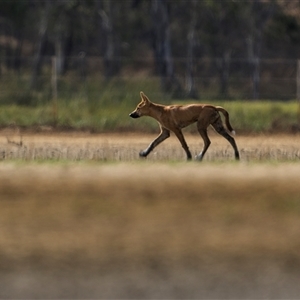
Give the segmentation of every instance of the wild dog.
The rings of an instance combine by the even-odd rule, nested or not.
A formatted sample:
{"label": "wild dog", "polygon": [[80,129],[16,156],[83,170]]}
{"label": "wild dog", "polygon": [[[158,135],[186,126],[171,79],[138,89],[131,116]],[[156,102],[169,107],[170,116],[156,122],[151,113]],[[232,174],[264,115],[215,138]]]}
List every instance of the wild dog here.
{"label": "wild dog", "polygon": [[225,118],[225,123],[228,130],[233,134],[235,134],[229,120],[229,114],[223,107],[206,104],[173,105],[167,106],[151,102],[147,96],[142,92],[140,92],[141,100],[134,111],[129,114],[130,117],[137,118],[144,116],[150,116],[158,121],[161,131],[157,138],[153,140],[147,148],[139,153],[140,157],[147,157],[148,155],[153,149],[170,136],[171,131],[176,135],[187,155],[187,160],[191,160],[192,156],[181,130],[193,123],[197,123],[197,129],[203,140],[204,144],[202,151],[196,157],[196,159],[201,161],[211,143],[207,133],[207,128],[211,125],[216,131],[218,133],[228,140],[234,150],[235,159],[239,161],[239,152],[234,139],[226,130],[223,125],[219,112],[222,112]]}

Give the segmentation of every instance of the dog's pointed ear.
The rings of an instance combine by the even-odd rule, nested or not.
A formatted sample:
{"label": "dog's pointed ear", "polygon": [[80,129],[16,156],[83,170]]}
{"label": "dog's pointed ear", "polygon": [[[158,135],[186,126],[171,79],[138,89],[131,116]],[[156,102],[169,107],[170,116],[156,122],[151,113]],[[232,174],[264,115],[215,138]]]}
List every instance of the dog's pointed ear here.
{"label": "dog's pointed ear", "polygon": [[140,93],[141,99],[145,102],[150,102],[149,98],[141,91]]}

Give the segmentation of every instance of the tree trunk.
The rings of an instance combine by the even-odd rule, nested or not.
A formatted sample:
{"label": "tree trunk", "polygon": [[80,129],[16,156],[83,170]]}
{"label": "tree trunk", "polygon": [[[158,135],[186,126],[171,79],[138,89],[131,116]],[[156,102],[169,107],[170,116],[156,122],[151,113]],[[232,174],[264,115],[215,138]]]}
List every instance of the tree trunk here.
{"label": "tree trunk", "polygon": [[63,40],[61,36],[62,35],[60,35],[56,37],[55,42],[55,47],[56,65],[56,71],[58,75],[61,75],[63,73],[64,69],[64,65],[65,57],[63,51]]}
{"label": "tree trunk", "polygon": [[217,63],[218,71],[219,69],[220,83],[220,89],[219,91],[221,98],[227,98],[229,95],[229,71],[230,67],[231,51],[226,51],[222,56]]}
{"label": "tree trunk", "polygon": [[248,18],[250,26],[250,34],[247,40],[248,56],[250,68],[252,74],[253,92],[253,99],[256,100],[260,98],[260,93],[259,89],[260,81],[260,64],[261,52],[263,40],[263,33],[268,20],[274,13],[276,5],[276,1],[270,1],[268,4],[258,0],[254,0],[251,4],[251,13],[252,15]]}
{"label": "tree trunk", "polygon": [[[260,96],[259,85],[260,87],[260,61],[258,53],[261,51],[257,50],[260,49],[261,43],[260,41],[257,41],[256,46],[256,48],[254,44],[253,39],[254,38],[250,37],[247,40],[248,54],[248,58],[250,67],[250,71],[252,80],[252,99],[254,100],[258,100]],[[254,49],[257,48],[259,48],[258,49]]]}
{"label": "tree trunk", "polygon": [[104,3],[100,1],[97,1],[97,6],[98,12],[101,18],[101,25],[100,29],[101,35],[101,42],[103,42],[102,47],[103,51],[104,69],[104,75],[107,80],[114,76],[119,72],[120,68],[120,63],[117,58],[117,47],[115,35],[113,26],[114,8],[113,4],[111,0],[107,1],[107,7],[104,7]]}
{"label": "tree trunk", "polygon": [[193,5],[191,13],[192,14],[187,39],[187,51],[186,72],[186,94],[188,98],[192,98],[197,99],[198,95],[197,91],[195,87],[194,74],[194,53],[195,39],[196,17],[196,8],[195,10],[196,1],[193,1]]}
{"label": "tree trunk", "polygon": [[32,70],[31,78],[30,83],[30,88],[31,90],[36,88],[37,84],[37,78],[40,70],[42,59],[42,55],[47,39],[47,34],[49,18],[50,14],[51,5],[51,0],[50,0],[46,2],[46,5],[43,12],[43,16],[41,18],[40,22],[40,27],[38,40],[35,54],[33,59]]}
{"label": "tree trunk", "polygon": [[155,57],[157,70],[161,78],[161,84],[163,91],[168,92],[177,97],[182,95],[182,90],[181,86],[174,73],[174,67],[171,48],[171,36],[169,20],[169,14],[167,5],[165,0],[152,0],[152,16],[154,39],[154,55]]}

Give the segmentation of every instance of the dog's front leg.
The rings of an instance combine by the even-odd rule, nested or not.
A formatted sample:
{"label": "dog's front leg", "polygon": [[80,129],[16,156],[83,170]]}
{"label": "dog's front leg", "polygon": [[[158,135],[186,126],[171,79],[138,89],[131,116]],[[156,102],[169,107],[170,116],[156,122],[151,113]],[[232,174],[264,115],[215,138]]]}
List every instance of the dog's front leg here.
{"label": "dog's front leg", "polygon": [[192,156],[188,146],[183,135],[181,130],[176,128],[176,130],[173,130],[176,136],[180,142],[182,146],[185,151],[187,156],[187,160],[191,160],[192,158]]}
{"label": "dog's front leg", "polygon": [[142,157],[147,157],[147,156],[153,149],[170,136],[170,132],[169,130],[165,128],[161,128],[161,132],[157,138],[153,140],[147,148],[139,153],[139,156]]}

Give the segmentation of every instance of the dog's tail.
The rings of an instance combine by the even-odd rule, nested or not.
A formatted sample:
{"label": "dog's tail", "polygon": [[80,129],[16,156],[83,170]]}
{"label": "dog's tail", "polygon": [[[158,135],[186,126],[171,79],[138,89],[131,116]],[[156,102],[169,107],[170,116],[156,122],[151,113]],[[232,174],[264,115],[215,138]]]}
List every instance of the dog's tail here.
{"label": "dog's tail", "polygon": [[232,127],[229,120],[229,113],[224,108],[220,106],[216,106],[216,109],[221,112],[222,112],[225,118],[225,123],[228,130],[234,135],[235,135],[235,132]]}

